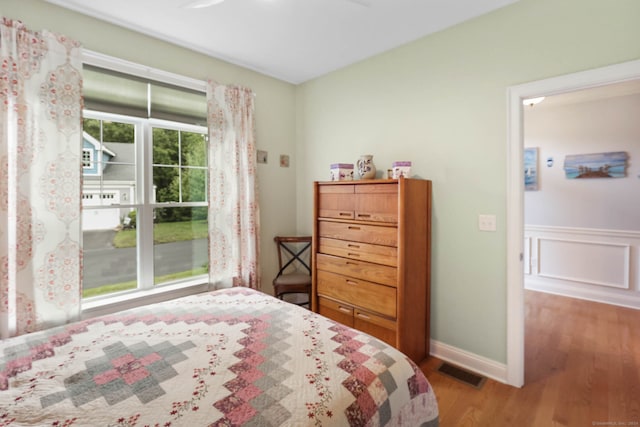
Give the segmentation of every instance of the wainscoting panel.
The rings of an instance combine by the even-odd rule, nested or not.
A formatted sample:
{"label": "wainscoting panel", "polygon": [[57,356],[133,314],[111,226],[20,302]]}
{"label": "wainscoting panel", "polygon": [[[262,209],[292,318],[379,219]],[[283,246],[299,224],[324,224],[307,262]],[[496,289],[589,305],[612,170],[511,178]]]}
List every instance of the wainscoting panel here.
{"label": "wainscoting panel", "polygon": [[585,241],[554,238],[537,237],[538,267],[537,274],[541,277],[579,282],[589,284],[629,289],[629,263],[630,245]]}
{"label": "wainscoting panel", "polygon": [[578,298],[607,303],[640,309],[640,232],[632,231],[589,229],[527,225],[525,229],[524,253],[525,288]]}

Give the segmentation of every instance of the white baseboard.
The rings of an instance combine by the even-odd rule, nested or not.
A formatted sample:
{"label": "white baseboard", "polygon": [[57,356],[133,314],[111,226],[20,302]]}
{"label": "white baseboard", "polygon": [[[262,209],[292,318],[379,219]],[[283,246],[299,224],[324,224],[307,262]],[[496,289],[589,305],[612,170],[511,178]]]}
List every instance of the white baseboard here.
{"label": "white baseboard", "polygon": [[506,364],[499,363],[495,361],[455,347],[440,342],[435,340],[430,340],[430,355],[443,360],[462,368],[465,368],[473,372],[487,377],[502,383],[507,384],[507,368]]}

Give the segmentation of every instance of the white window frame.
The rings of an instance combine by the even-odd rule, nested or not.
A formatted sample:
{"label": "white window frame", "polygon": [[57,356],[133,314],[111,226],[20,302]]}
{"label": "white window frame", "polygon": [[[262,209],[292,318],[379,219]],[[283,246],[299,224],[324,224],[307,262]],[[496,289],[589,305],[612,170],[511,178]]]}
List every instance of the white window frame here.
{"label": "white window frame", "polygon": [[[138,287],[131,291],[82,299],[82,317],[87,318],[137,306],[210,290],[207,274],[177,283],[159,286],[154,286],[153,256],[141,256],[142,253],[153,254],[153,217],[155,208],[207,206],[207,202],[163,203],[155,203],[153,183],[151,127],[155,126],[191,132],[201,132],[207,135],[207,127],[152,119],[141,119],[94,111],[85,110],[83,117],[117,121],[136,124],[136,142],[143,142],[136,144],[136,201],[130,201],[123,206],[136,208],[138,217],[138,242],[137,246],[138,258]],[[94,52],[84,50],[82,61],[86,64],[166,83],[206,93],[206,82],[151,68]],[[106,205],[96,209],[115,207]]]}

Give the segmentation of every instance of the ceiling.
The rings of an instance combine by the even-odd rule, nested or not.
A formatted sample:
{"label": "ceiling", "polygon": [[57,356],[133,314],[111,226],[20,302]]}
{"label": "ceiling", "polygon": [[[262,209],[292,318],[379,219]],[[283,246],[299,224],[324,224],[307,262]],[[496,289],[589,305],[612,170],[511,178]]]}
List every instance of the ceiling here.
{"label": "ceiling", "polygon": [[164,40],[291,83],[298,84],[486,13],[513,3],[518,0],[228,0],[210,7],[196,9],[185,7],[191,0],[45,0],[50,3]]}

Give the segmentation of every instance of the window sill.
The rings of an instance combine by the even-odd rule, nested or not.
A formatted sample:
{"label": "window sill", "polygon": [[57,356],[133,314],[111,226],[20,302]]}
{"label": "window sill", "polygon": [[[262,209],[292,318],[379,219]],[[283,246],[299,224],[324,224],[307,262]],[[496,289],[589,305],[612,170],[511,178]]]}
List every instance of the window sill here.
{"label": "window sill", "polygon": [[81,319],[86,319],[113,313],[124,310],[173,299],[185,296],[209,291],[213,289],[203,278],[198,278],[187,282],[183,282],[178,284],[161,286],[146,290],[140,290],[107,297],[99,297],[83,300],[82,305]]}

